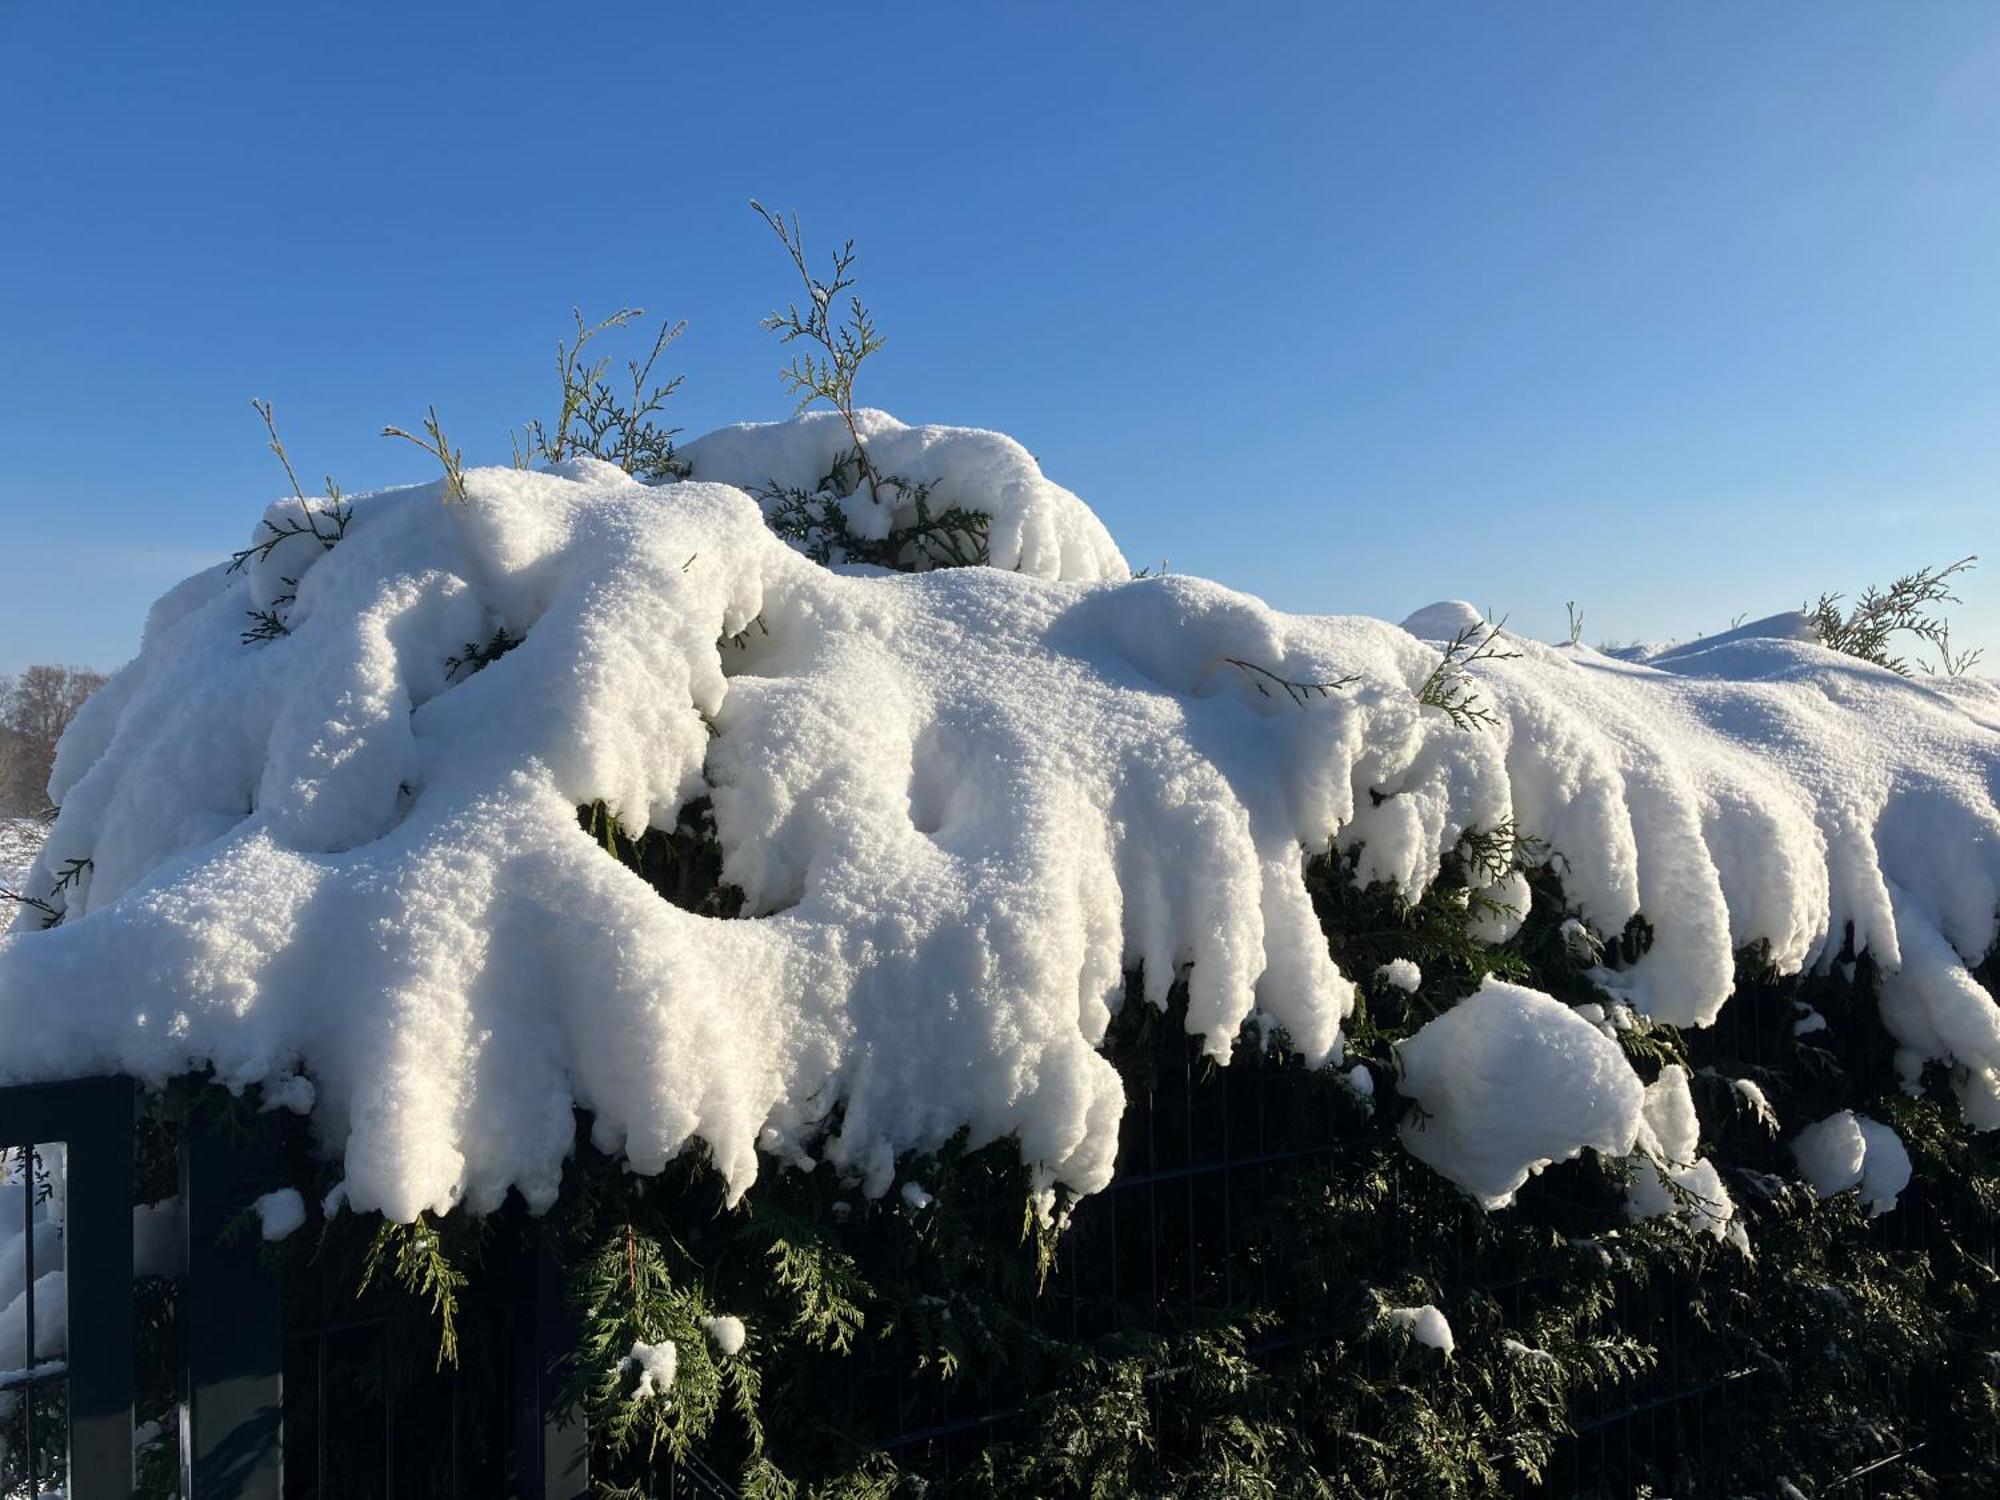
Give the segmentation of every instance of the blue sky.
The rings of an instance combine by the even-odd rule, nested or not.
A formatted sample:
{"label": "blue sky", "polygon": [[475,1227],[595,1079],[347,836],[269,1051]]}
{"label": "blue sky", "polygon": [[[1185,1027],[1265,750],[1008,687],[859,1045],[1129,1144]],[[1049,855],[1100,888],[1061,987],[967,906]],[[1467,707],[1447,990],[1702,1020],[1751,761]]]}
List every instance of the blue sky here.
{"label": "blue sky", "polygon": [[857,238],[865,287],[891,340],[861,394],[903,417],[1006,429],[1098,509],[1133,560],[1212,576],[1293,609],[1401,616],[1436,597],[1466,597],[1550,638],[1577,599],[1591,640],[1684,637],[1976,550],[1958,633],[2000,655],[2000,12],[1972,5],[1082,5],[793,7],[231,5],[0,5],[0,453],[0,672],[45,659],[113,666],[132,652],[146,603],[177,578],[236,546],[281,482],[246,398],[270,396],[300,468],[356,489],[429,477],[423,454],[375,435],[435,404],[470,460],[505,461],[508,428],[550,405],[549,357],[569,314],[636,303],[687,320],[678,419],[689,431],[786,414],[777,349],[757,321],[790,287],[748,197],[799,211],[811,239]]}

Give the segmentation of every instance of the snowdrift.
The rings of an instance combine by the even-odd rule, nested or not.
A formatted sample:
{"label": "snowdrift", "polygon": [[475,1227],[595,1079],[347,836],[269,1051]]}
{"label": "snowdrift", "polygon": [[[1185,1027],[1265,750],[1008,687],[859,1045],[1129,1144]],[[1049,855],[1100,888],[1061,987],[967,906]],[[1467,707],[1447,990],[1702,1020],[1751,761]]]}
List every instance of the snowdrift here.
{"label": "snowdrift", "polygon": [[[1301,876],[1305,851],[1360,847],[1361,874],[1421,891],[1465,832],[1515,828],[1552,848],[1579,920],[1610,936],[1643,912],[1656,938],[1642,961],[1596,974],[1611,1000],[1682,1026],[1711,1023],[1730,995],[1735,951],[1761,943],[1784,972],[1833,961],[1847,932],[1889,972],[1884,1017],[1911,1056],[1951,1060],[1974,1124],[2000,1124],[2000,1011],[1965,969],[1993,946],[2000,888],[2000,688],[1903,678],[1801,641],[1787,622],[1636,661],[1526,642],[1472,670],[1492,725],[1467,727],[1417,699],[1466,608],[1435,606],[1408,622],[1286,614],[1195,577],[1134,578],[1097,519],[1006,437],[870,417],[866,431],[878,463],[992,515],[991,566],[914,574],[819,566],[775,537],[747,487],[811,482],[845,437],[825,419],[724,430],[689,447],[693,478],[651,487],[590,459],[542,472],[473,470],[461,505],[433,485],[359,496],[338,546],[293,536],[247,570],[202,572],[154,606],[139,655],[87,706],[64,742],[51,791],[63,809],[27,879],[62,922],[24,908],[0,943],[0,1082],[121,1070],[156,1081],[198,1066],[304,1111],[345,1166],[347,1203],[392,1214],[552,1200],[581,1105],[600,1144],[647,1173],[698,1141],[740,1195],[766,1160],[828,1163],[886,1191],[901,1151],[1014,1135],[1043,1190],[1095,1191],[1111,1176],[1123,1093],[1097,1048],[1130,968],[1157,1002],[1185,975],[1189,1027],[1220,1060],[1248,1027],[1331,1064],[1354,988],[1331,960]],[[1501,1045],[1456,1033],[1418,1048],[1438,1113],[1469,1121],[1510,1086],[1598,1091],[1554,1109],[1518,1164],[1436,1150],[1434,1165],[1496,1202],[1540,1161],[1649,1139],[1642,1101],[1568,1008],[1522,991],[1485,1003],[1510,1028]],[[703,917],[665,902],[579,827],[577,807],[601,800],[635,833],[707,796],[742,918]],[[1473,1097],[1455,1098],[1453,1056],[1499,1060]],[[246,614],[277,610],[285,633],[245,643]],[[501,633],[520,644],[476,671],[468,649]],[[1490,892],[1520,910],[1529,893],[1515,875]]]}

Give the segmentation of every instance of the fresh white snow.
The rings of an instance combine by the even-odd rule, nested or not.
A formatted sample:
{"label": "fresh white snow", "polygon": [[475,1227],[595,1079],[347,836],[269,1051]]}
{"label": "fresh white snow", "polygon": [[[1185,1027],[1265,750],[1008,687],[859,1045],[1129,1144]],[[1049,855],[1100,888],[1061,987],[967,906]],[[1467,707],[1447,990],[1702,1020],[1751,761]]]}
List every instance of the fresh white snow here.
{"label": "fresh white snow", "polygon": [[636,1401],[651,1396],[665,1396],[670,1390],[677,1372],[678,1354],[677,1345],[671,1340],[663,1340],[657,1344],[635,1341],[623,1367],[638,1372],[638,1380],[631,1398]]}
{"label": "fresh white snow", "polygon": [[1417,964],[1406,958],[1396,958],[1379,967],[1376,972],[1377,978],[1391,987],[1406,994],[1414,994],[1420,989],[1422,982],[1422,972]]}
{"label": "fresh white snow", "polygon": [[742,1319],[732,1315],[718,1315],[703,1319],[703,1328],[719,1352],[726,1357],[732,1357],[740,1353],[748,1336]]}
{"label": "fresh white snow", "polygon": [[303,1197],[295,1188],[284,1188],[259,1196],[253,1205],[260,1221],[262,1239],[269,1241],[280,1241],[305,1225],[307,1215]]}
{"label": "fresh white snow", "polygon": [[0,887],[13,888],[19,883],[28,870],[46,837],[49,825],[38,819],[0,816]]}
{"label": "fresh white snow", "polygon": [[1713,1162],[1698,1157],[1700,1125],[1686,1068],[1668,1063],[1644,1092],[1636,1162],[1627,1195],[1627,1212],[1635,1219],[1677,1214],[1692,1228],[1749,1249],[1747,1235],[1736,1219],[1734,1203]]}
{"label": "fresh white snow", "polygon": [[1449,1322],[1441,1311],[1431,1303],[1413,1307],[1393,1307],[1386,1310],[1384,1316],[1387,1321],[1408,1330],[1415,1341],[1439,1351],[1449,1359],[1455,1348],[1455,1341]]}
{"label": "fresh white snow", "polygon": [[1571,1008],[1538,991],[1488,978],[1478,990],[1397,1046],[1402,1088],[1420,1110],[1401,1125],[1405,1148],[1491,1209],[1507,1205],[1530,1176],[1589,1147],[1610,1156],[1629,1155],[1640,1135],[1645,1089],[1618,1046]]}
{"label": "fresh white snow", "polygon": [[[1360,873],[1420,893],[1463,832],[1514,824],[1560,852],[1580,937],[1614,935],[1643,910],[1656,941],[1638,964],[1594,971],[1612,999],[1677,1025],[1712,1022],[1731,991],[1734,950],[1761,939],[1782,971],[1830,961],[1846,928],[1896,979],[1892,1021],[1905,1048],[1955,1068],[1973,1124],[2000,1124],[2000,1018],[1965,966],[1991,947],[2000,895],[2000,688],[1904,679],[1802,641],[1788,624],[1627,659],[1522,641],[1471,677],[1496,726],[1466,730],[1415,697],[1468,607],[1430,608],[1404,628],[1355,616],[1290,616],[1191,576],[1133,579],[1101,524],[1009,438],[866,417],[876,465],[995,515],[991,566],[912,575],[816,565],[775,537],[744,486],[816,483],[842,440],[826,417],[725,430],[688,446],[694,480],[650,487],[589,459],[548,472],[472,470],[464,505],[432,485],[359,496],[338,546],[291,540],[242,575],[215,568],[172,589],[153,609],[139,656],[87,705],[63,743],[53,783],[64,810],[25,880],[67,918],[49,931],[26,909],[0,939],[0,1083],[119,1069],[156,1082],[199,1065],[310,1112],[356,1210],[491,1209],[513,1185],[538,1207],[553,1200],[579,1104],[601,1145],[648,1173],[699,1140],[739,1195],[766,1161],[823,1160],[881,1194],[901,1152],[1014,1136],[1042,1187],[1092,1192],[1110,1178],[1124,1096],[1098,1046],[1131,965],[1154,1003],[1186,972],[1189,1027],[1220,1060],[1246,1025],[1280,1028],[1310,1063],[1337,1062],[1354,986],[1330,959],[1302,879],[1302,851],[1361,845]],[[1643,1091],[1603,1033],[1547,997],[1488,989],[1403,1046],[1404,1070],[1432,1118],[1411,1144],[1484,1199],[1504,1202],[1528,1171],[1581,1149],[1632,1150]],[[666,825],[697,795],[711,795],[728,878],[748,894],[746,920],[704,918],[666,904],[577,827],[575,807],[603,798],[629,829]],[[524,644],[472,675],[447,664],[503,627]],[[279,607],[290,633],[244,645],[247,609]],[[1297,701],[1271,682],[1327,683],[1356,681]]]}
{"label": "fresh white snow", "polygon": [[1802,1174],[1822,1198],[1857,1187],[1872,1216],[1879,1216],[1895,1207],[1898,1195],[1910,1182],[1912,1167],[1905,1147],[1891,1128],[1864,1115],[1842,1110],[1804,1129],[1791,1145]]}

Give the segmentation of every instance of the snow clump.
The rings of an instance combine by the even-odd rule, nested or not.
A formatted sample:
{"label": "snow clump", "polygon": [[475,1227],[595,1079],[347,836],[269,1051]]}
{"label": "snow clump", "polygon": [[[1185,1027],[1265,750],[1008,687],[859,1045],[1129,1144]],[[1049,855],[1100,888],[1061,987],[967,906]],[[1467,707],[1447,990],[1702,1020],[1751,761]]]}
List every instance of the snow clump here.
{"label": "snow clump", "polygon": [[[0,1084],[119,1070],[153,1083],[208,1065],[226,1086],[282,1085],[344,1168],[347,1207],[391,1215],[553,1202],[580,1106],[600,1147],[647,1174],[699,1141],[739,1197],[766,1161],[826,1164],[876,1196],[893,1186],[899,1154],[1013,1137],[1044,1201],[1109,1182],[1125,1096],[1100,1046],[1131,969],[1154,1005],[1186,974],[1188,1028],[1220,1062],[1244,1032],[1282,1030],[1309,1065],[1338,1063],[1355,985],[1332,961],[1304,882],[1302,850],[1358,850],[1356,874],[1420,896],[1465,833],[1516,827],[1558,852],[1580,935],[1618,935],[1642,911],[1656,939],[1638,962],[1591,971],[1615,1001],[1678,1026],[1711,1023],[1732,991],[1735,951],[1760,941],[1782,973],[1830,961],[1846,934],[1892,978],[1899,1040],[1952,1068],[1974,1125],[2000,1125],[2000,1018],[1966,967],[1991,948],[2000,901],[2000,697],[1977,685],[1907,680],[1774,629],[1626,659],[1515,640],[1468,679],[1495,724],[1469,731],[1417,698],[1467,607],[1424,610],[1406,628],[1355,616],[1293,616],[1191,576],[1134,579],[1099,521],[1010,438],[867,415],[863,430],[876,466],[992,516],[989,566],[910,574],[818,565],[774,535],[752,490],[817,484],[846,438],[825,416],[720,432],[687,447],[693,479],[650,486],[588,458],[543,471],[470,470],[463,504],[434,484],[357,496],[339,545],[287,544],[238,573],[219,565],[175,587],[153,607],[138,656],[86,705],[62,743],[52,787],[63,809],[24,881],[65,920],[22,907],[0,940]],[[1487,1202],[1504,1202],[1532,1169],[1585,1147],[1630,1152],[1642,1089],[1595,1027],[1533,992],[1490,986],[1404,1044],[1405,1067],[1431,1119],[1411,1144]],[[578,826],[577,808],[603,801],[627,831],[669,827],[699,797],[710,799],[726,877],[747,899],[742,920],[698,915],[665,902]],[[281,609],[285,633],[245,644],[246,611]],[[499,632],[518,646],[474,672],[464,658]],[[1530,896],[1513,872],[1486,891],[1518,914]],[[1269,685],[1353,680],[1302,702]]]}
{"label": "snow clump", "polygon": [[703,1328],[719,1352],[726,1357],[733,1357],[739,1354],[745,1345],[747,1334],[745,1325],[740,1318],[732,1315],[719,1315],[703,1319]]}
{"label": "snow clump", "polygon": [[1406,994],[1414,994],[1421,988],[1422,974],[1418,965],[1406,958],[1397,958],[1379,966],[1376,972],[1377,978],[1389,986]]}
{"label": "snow clump", "polygon": [[1387,1309],[1384,1315],[1386,1321],[1408,1330],[1416,1342],[1438,1350],[1449,1359],[1455,1348],[1455,1342],[1449,1322],[1441,1311],[1431,1303],[1415,1307],[1395,1307]]}
{"label": "snow clump", "polygon": [[299,1191],[292,1188],[285,1188],[258,1196],[253,1205],[260,1221],[262,1238],[271,1242],[280,1241],[304,1225],[307,1217],[305,1203]]}
{"label": "snow clump", "polygon": [[1873,1218],[1895,1208],[1898,1196],[1911,1179],[1912,1165],[1906,1149],[1891,1127],[1844,1109],[1808,1127],[1793,1142],[1792,1149],[1802,1174],[1822,1199],[1856,1187]]}
{"label": "snow clump", "polygon": [[1617,1045],[1572,1009],[1541,992],[1488,977],[1479,990],[1399,1044],[1400,1089],[1419,1106],[1401,1127],[1405,1148],[1491,1209],[1508,1205],[1530,1175],[1590,1148],[1614,1157],[1631,1153],[1641,1131],[1644,1088]]}
{"label": "snow clump", "polygon": [[635,1341],[628,1356],[621,1364],[622,1371],[638,1371],[638,1379],[631,1398],[635,1401],[652,1396],[665,1396],[671,1389],[677,1370],[678,1354],[677,1345],[668,1338],[656,1344]]}
{"label": "snow clump", "polygon": [[1668,1063],[1644,1092],[1635,1173],[1627,1189],[1627,1211],[1634,1220],[1677,1214],[1693,1229],[1727,1241],[1748,1252],[1747,1233],[1736,1219],[1735,1205],[1713,1162],[1698,1157],[1699,1125],[1686,1068]]}

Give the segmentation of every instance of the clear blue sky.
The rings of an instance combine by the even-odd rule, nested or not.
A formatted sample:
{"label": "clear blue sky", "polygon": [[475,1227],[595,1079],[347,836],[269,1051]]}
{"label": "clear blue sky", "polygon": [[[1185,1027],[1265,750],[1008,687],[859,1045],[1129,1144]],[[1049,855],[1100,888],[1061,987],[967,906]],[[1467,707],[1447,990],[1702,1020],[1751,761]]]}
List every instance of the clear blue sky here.
{"label": "clear blue sky", "polygon": [[179,577],[237,545],[281,482],[245,398],[271,396],[300,468],[355,489],[428,477],[424,456],[374,435],[435,403],[469,458],[504,462],[508,426],[548,407],[550,354],[569,312],[637,303],[689,319],[679,420],[689,431],[788,411],[760,315],[790,287],[748,197],[798,210],[815,242],[852,234],[889,342],[862,395],[906,418],[1006,429],[1098,508],[1133,559],[1213,576],[1295,609],[1401,615],[1437,597],[1468,597],[1549,638],[1578,599],[1590,639],[1684,637],[1975,550],[1959,630],[2000,659],[2000,11],[1969,4],[1124,5],[588,6],[11,3],[0,23],[0,672],[49,658],[109,667],[131,654],[146,602]]}

